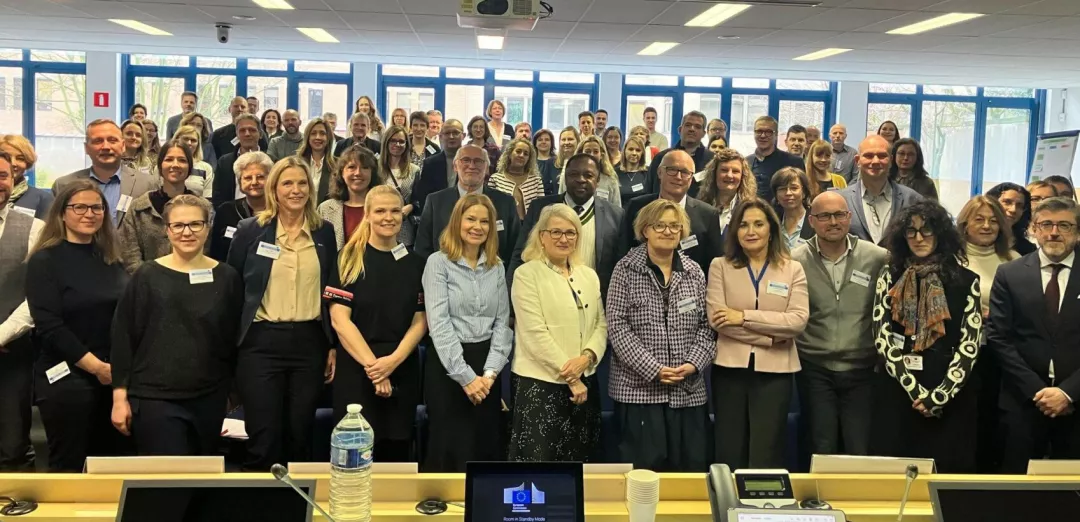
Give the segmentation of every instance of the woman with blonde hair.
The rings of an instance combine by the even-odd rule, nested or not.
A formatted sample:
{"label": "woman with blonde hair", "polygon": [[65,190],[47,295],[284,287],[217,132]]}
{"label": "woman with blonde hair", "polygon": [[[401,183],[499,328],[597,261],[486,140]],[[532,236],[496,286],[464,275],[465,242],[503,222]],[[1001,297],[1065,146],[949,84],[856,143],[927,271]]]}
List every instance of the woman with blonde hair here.
{"label": "woman with blonde hair", "polygon": [[565,166],[565,162],[576,153],[581,137],[576,127],[568,126],[563,129],[559,135],[559,139],[558,152],[555,158],[554,165],[556,169],[560,172],[560,179],[562,170]]}
{"label": "woman with blonde hair", "polygon": [[244,277],[244,301],[238,337],[237,387],[245,407],[245,420],[249,441],[245,469],[265,471],[278,462],[311,460],[312,428],[316,409],[324,384],[333,380],[336,358],[336,337],[331,327],[327,303],[322,300],[323,289],[330,285],[337,272],[334,226],[324,221],[316,211],[310,164],[295,154],[278,161],[271,171],[265,187],[266,208],[256,216],[240,221],[226,261]]}
{"label": "woman with blonde hair", "polygon": [[13,188],[8,200],[8,205],[14,210],[19,211],[40,219],[44,219],[54,199],[54,195],[51,191],[31,186],[26,176],[26,172],[33,168],[37,160],[37,156],[33,146],[24,136],[13,134],[0,136],[0,152],[7,153],[13,178]]}
{"label": "woman with blonde hair", "polygon": [[612,126],[604,130],[602,134],[602,139],[605,145],[607,154],[612,164],[617,165],[621,163],[622,159],[621,153],[623,138],[621,130],[618,127]]}
{"label": "woman with blonde hair", "polygon": [[[621,209],[622,203],[619,178],[607,156],[606,147],[600,137],[593,135],[584,137],[578,145],[575,154],[584,153],[594,157],[601,166],[601,170],[595,196],[606,200],[615,207]],[[564,177],[565,173],[565,165],[560,178],[559,193],[567,191]]]}
{"label": "woman with blonde hair", "polygon": [[430,439],[427,450],[426,470],[430,472],[464,472],[466,461],[496,461],[505,459],[501,412],[501,390],[498,380],[511,352],[513,334],[509,326],[510,305],[504,266],[498,255],[499,250],[495,209],[490,199],[483,194],[469,194],[459,199],[453,208],[449,223],[440,236],[440,250],[428,257],[423,277],[426,310],[432,343],[426,358],[424,384],[430,432],[440,434]]}
{"label": "woman with blonde hair", "polygon": [[345,352],[338,360],[333,395],[335,425],[345,415],[348,404],[355,403],[363,405],[363,414],[375,431],[374,457],[384,462],[405,462],[411,460],[416,408],[420,400],[420,359],[417,347],[427,331],[422,282],[424,260],[405,249],[397,240],[404,217],[402,196],[390,185],[378,185],[367,192],[364,207],[366,211],[363,220],[352,234],[338,257],[338,279],[328,291],[331,321]]}
{"label": "woman with blonde hair", "polygon": [[747,201],[757,197],[757,185],[755,177],[746,160],[738,151],[732,148],[727,148],[714,156],[704,169],[705,175],[697,198],[715,207],[721,212],[720,219],[721,230],[726,234],[733,210],[742,201]]}
{"label": "woman with blonde hair", "polygon": [[628,135],[631,137],[636,137],[644,144],[645,150],[645,164],[650,165],[654,156],[660,152],[660,148],[651,145],[649,140],[651,133],[648,128],[642,125],[632,127]]}
{"label": "woman with blonde hair", "polygon": [[839,174],[829,171],[832,165],[833,147],[828,141],[818,140],[809,145],[805,159],[805,172],[811,183],[809,192],[811,201],[819,194],[828,190],[846,188],[847,183],[844,177]]}
{"label": "woman with blonde hair", "polygon": [[218,160],[215,149],[212,145],[212,138],[211,127],[208,120],[201,114],[197,112],[192,112],[182,116],[178,126],[193,126],[197,129],[202,139],[201,147],[204,155],[203,160],[212,165],[216,165]]}
{"label": "woman with blonde hair", "polygon": [[142,122],[146,130],[148,145],[148,151],[152,157],[156,157],[160,152],[161,146],[162,144],[159,137],[159,132],[157,124],[153,121],[145,118]]}
{"label": "woman with blonde hair", "polygon": [[193,164],[192,175],[186,180],[186,188],[196,195],[202,196],[208,182],[212,183],[214,171],[212,166],[203,160],[203,150],[199,132],[195,126],[187,125],[179,127],[172,138],[192,151]]}
{"label": "woman with blonde hair", "polygon": [[580,262],[577,247],[582,225],[575,211],[565,204],[559,203],[544,208],[530,234],[522,258],[525,263],[515,270],[512,297],[516,320],[516,345],[512,367],[515,395],[509,459],[519,461],[590,461],[599,440],[601,390],[595,371],[605,352],[607,331],[598,277],[595,271]]}
{"label": "woman with blonde hair", "polygon": [[385,124],[378,114],[373,100],[368,96],[362,95],[355,101],[355,112],[362,113],[368,116],[369,120],[369,126],[368,137],[377,140],[381,140],[381,134],[385,128]]}
{"label": "woman with blonde hair", "polygon": [[638,137],[630,137],[624,146],[619,164],[614,167],[619,180],[621,206],[626,207],[630,199],[645,194],[645,186],[648,175],[649,164],[645,160],[645,143]]}
{"label": "woman with blonde hair", "polygon": [[513,197],[515,201],[519,220],[523,220],[533,200],[545,196],[543,182],[536,159],[536,152],[529,138],[516,138],[507,145],[504,152],[501,156],[495,172],[488,181],[488,186]]}
{"label": "woman with blonde hair", "polygon": [[506,108],[503,102],[497,99],[492,99],[488,104],[485,112],[489,133],[497,146],[501,149],[505,143],[513,139],[515,135],[514,127],[509,123],[504,122],[504,118],[506,114]]}
{"label": "woman with blonde hair", "polygon": [[[379,176],[383,181],[392,186],[409,202],[413,192],[413,187],[420,175],[420,168],[410,161],[409,152],[409,135],[406,128],[395,124],[387,128],[383,135],[378,165]],[[411,247],[415,241],[417,220],[413,213],[414,207],[411,203],[403,206],[403,212],[405,219],[401,227],[399,239],[402,244]]]}
{"label": "woman with blonde hair", "polygon": [[146,173],[152,173],[156,158],[152,158],[149,152],[145,127],[141,121],[128,120],[121,123],[121,131],[124,137],[125,147],[121,156],[122,164],[126,167]]}
{"label": "woman with blonde hair", "polygon": [[315,192],[315,204],[325,201],[329,193],[330,180],[336,164],[334,156],[331,152],[333,137],[333,130],[327,122],[320,118],[313,118],[306,126],[304,132],[304,140],[296,154],[308,162],[311,167]]}

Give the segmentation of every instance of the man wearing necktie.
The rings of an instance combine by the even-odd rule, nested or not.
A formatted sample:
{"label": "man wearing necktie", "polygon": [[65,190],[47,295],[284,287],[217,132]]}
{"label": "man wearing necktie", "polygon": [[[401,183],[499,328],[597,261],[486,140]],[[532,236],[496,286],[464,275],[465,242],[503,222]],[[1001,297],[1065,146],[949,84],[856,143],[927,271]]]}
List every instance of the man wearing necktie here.
{"label": "man wearing necktie", "polygon": [[1074,201],[1058,197],[1043,200],[1034,211],[1033,223],[1039,247],[1037,251],[999,267],[991,293],[990,318],[987,341],[1003,370],[1001,402],[1005,427],[1005,449],[1002,472],[1023,474],[1029,459],[1080,459],[1080,425],[1073,400],[1080,397],[1080,276],[1075,276],[1073,265],[1076,257],[1078,208]]}

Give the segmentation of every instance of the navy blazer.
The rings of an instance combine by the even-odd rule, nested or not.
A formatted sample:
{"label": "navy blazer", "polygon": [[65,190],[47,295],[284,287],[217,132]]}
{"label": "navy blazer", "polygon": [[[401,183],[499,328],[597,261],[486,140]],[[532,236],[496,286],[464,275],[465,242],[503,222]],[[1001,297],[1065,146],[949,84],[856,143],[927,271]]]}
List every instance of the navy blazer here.
{"label": "navy blazer", "polygon": [[[860,179],[838,192],[844,197],[852,214],[850,233],[856,235],[860,239],[873,242],[867,225],[869,222],[865,214],[863,202],[863,195],[864,189]],[[924,199],[920,194],[909,188],[890,180],[889,183],[892,188],[893,200],[890,213],[882,230],[887,230],[903,208]]]}
{"label": "navy blazer", "polygon": [[440,151],[424,159],[419,178],[414,184],[409,203],[414,205],[413,215],[421,215],[428,196],[442,190],[448,188],[446,155],[446,151]]}
{"label": "navy blazer", "polygon": [[[260,241],[275,245],[276,241],[277,218],[264,225],[259,225],[256,217],[240,220],[232,241],[226,262],[241,274],[244,285],[244,301],[238,338],[238,345],[242,344],[264,297],[274,260],[256,254]],[[337,265],[337,256],[335,235],[333,225],[324,221],[320,227],[311,231],[320,265],[320,295],[336,275]],[[336,336],[331,326],[328,301],[323,300],[321,308],[321,322],[327,338],[327,348],[336,345]]]}

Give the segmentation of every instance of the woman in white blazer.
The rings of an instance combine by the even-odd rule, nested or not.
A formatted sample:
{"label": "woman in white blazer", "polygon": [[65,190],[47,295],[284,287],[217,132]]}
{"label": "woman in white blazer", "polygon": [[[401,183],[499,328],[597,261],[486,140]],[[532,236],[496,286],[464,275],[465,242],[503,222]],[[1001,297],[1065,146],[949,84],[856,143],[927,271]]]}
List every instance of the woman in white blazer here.
{"label": "woman in white blazer", "polygon": [[595,372],[606,346],[607,330],[598,276],[592,269],[582,264],[577,255],[577,243],[582,226],[576,213],[564,203],[545,207],[531,232],[522,258],[526,262],[515,271],[511,295],[516,317],[516,347],[512,364],[515,403],[509,457],[516,461],[588,461],[598,443],[600,423],[600,392]]}

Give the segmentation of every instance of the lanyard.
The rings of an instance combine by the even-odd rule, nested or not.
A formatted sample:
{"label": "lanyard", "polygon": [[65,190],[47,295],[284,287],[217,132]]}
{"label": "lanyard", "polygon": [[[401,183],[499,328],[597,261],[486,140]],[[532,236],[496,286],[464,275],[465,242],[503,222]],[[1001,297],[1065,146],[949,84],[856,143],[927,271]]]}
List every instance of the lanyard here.
{"label": "lanyard", "polygon": [[[753,284],[755,288],[755,298],[757,303],[757,296],[759,296],[759,287],[762,280],[769,265],[769,261],[767,260],[756,277],[750,266],[749,261],[747,264],[747,270]],[[756,309],[757,304],[755,304]]]}

